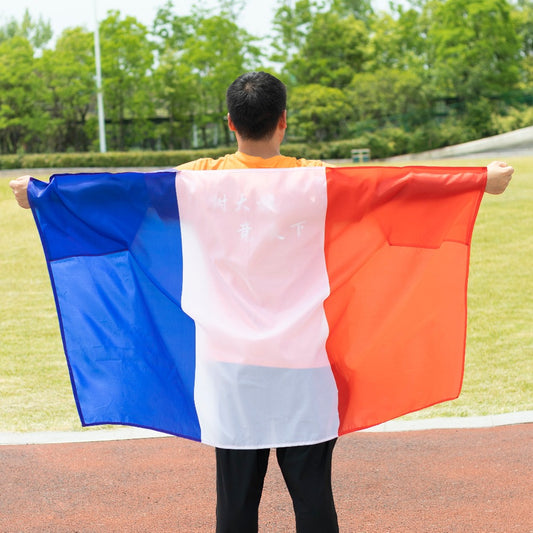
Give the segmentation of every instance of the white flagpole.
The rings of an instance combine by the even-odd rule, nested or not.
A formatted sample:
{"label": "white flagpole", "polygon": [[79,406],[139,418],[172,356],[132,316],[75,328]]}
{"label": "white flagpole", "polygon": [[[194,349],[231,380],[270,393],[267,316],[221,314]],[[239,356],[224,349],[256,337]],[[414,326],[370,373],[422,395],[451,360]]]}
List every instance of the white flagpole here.
{"label": "white flagpole", "polygon": [[102,83],[101,66],[100,50],[99,31],[99,25],[97,13],[97,2],[94,0],[94,12],[95,20],[94,41],[95,53],[96,75],[97,101],[98,114],[99,134],[100,152],[105,153],[106,151],[105,121],[104,114]]}

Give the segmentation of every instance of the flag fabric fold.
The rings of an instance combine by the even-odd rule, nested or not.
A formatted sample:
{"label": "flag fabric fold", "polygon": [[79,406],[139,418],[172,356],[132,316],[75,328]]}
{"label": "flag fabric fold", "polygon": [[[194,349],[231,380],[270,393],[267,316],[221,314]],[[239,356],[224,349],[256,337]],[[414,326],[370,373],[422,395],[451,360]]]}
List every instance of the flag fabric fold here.
{"label": "flag fabric fold", "polygon": [[48,265],[75,399],[83,425],[122,424],[146,427],[225,448],[263,448],[321,442],[458,396],[461,387],[466,333],[466,294],[471,234],[486,180],[486,168],[406,167],[311,168],[137,173],[66,174],[53,176],[48,184],[32,179],[28,192]]}

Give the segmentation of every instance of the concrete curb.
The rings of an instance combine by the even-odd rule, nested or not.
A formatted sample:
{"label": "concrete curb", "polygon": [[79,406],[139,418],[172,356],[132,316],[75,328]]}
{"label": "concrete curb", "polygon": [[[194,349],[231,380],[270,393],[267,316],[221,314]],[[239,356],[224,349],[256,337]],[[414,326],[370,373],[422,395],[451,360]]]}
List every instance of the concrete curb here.
{"label": "concrete curb", "polygon": [[409,420],[393,420],[363,431],[368,432],[385,432],[408,431],[415,431],[437,429],[463,429],[486,428],[526,423],[533,423],[533,411],[516,412],[493,415],[466,417],[447,417],[427,419]]}
{"label": "concrete curb", "polygon": [[[118,427],[114,429],[108,429],[66,432],[36,432],[30,433],[0,432],[0,445],[56,444],[63,443],[71,443],[92,442],[169,437],[169,435],[155,431],[132,427]],[[533,423],[533,411],[518,412],[495,415],[468,417],[457,417],[411,420],[394,420],[362,431],[365,432],[392,432],[415,431],[437,429],[458,429],[487,428],[508,425],[528,423]]]}
{"label": "concrete curb", "polygon": [[385,161],[392,162],[400,162],[418,160],[444,159],[457,157],[459,158],[468,157],[472,158],[476,157],[527,156],[533,155],[533,126],[531,126],[494,136],[423,152],[402,155],[390,157]]}

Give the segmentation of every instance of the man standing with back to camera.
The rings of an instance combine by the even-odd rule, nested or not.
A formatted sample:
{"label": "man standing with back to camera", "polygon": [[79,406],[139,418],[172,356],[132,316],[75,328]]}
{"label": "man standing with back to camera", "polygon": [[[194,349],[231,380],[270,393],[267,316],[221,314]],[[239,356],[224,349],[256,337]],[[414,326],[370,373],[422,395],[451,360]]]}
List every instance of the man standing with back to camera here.
{"label": "man standing with back to camera", "polygon": [[[280,80],[265,72],[249,72],[238,77],[227,90],[228,126],[236,135],[238,151],[217,159],[203,158],[179,166],[178,169],[205,170],[252,168],[280,168],[326,166],[322,161],[300,159],[280,155],[280,147],[287,127],[286,104],[286,88]],[[337,516],[334,503],[331,480],[332,455],[336,439],[308,445],[277,448],[276,453],[278,462],[293,502],[297,533],[331,533],[339,531]],[[217,507],[216,511],[217,533],[251,533],[258,531],[258,511],[270,449],[226,449],[216,448],[216,475]],[[505,190],[513,174],[513,168],[501,162],[493,162],[487,166],[487,180],[485,192],[498,195]],[[19,205],[28,209],[27,189],[29,176],[23,176],[10,183]]]}
{"label": "man standing with back to camera", "polygon": [[[230,130],[235,131],[239,151],[216,160],[205,158],[181,165],[178,169],[206,170],[215,169],[326,166],[322,161],[299,159],[280,155],[280,147],[287,127],[286,106],[286,88],[280,80],[265,72],[251,72],[238,77],[227,90],[228,123]],[[321,443],[276,449],[277,459],[292,499],[296,518],[296,528],[299,533],[333,533],[339,530],[332,490],[331,475],[332,454],[337,439]],[[235,533],[256,532],[258,527],[258,509],[270,450],[229,450],[217,448],[217,533],[231,532]],[[503,192],[514,170],[501,162],[489,165],[487,192],[498,193]]]}
{"label": "man standing with back to camera", "polygon": [[[287,127],[286,106],[286,88],[280,80],[265,72],[252,72],[244,74],[235,80],[227,90],[228,124],[237,137],[238,151],[215,160],[206,158],[181,165],[177,169],[206,170],[248,168],[275,168],[325,166],[322,161],[299,159],[280,155],[280,147]],[[278,462],[292,499],[296,518],[297,532],[316,532],[326,533],[339,531],[331,484],[331,468],[332,454],[336,439],[328,441],[310,445],[278,448],[276,452]],[[217,533],[249,533],[258,531],[258,511],[270,449],[249,450],[216,448],[217,486]]]}

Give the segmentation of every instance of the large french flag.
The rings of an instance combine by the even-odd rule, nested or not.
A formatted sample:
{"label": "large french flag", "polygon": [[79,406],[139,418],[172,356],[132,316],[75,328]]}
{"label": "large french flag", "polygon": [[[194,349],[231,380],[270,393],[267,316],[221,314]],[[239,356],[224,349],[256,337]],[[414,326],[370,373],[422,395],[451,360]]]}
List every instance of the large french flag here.
{"label": "large french flag", "polygon": [[466,295],[471,235],[486,181],[486,168],[406,167],[303,168],[54,175],[48,184],[32,179],[28,192],[49,268],[75,398],[83,426],[110,423],[146,427],[225,448],[263,448],[316,443],[459,396],[463,374],[466,331]]}

